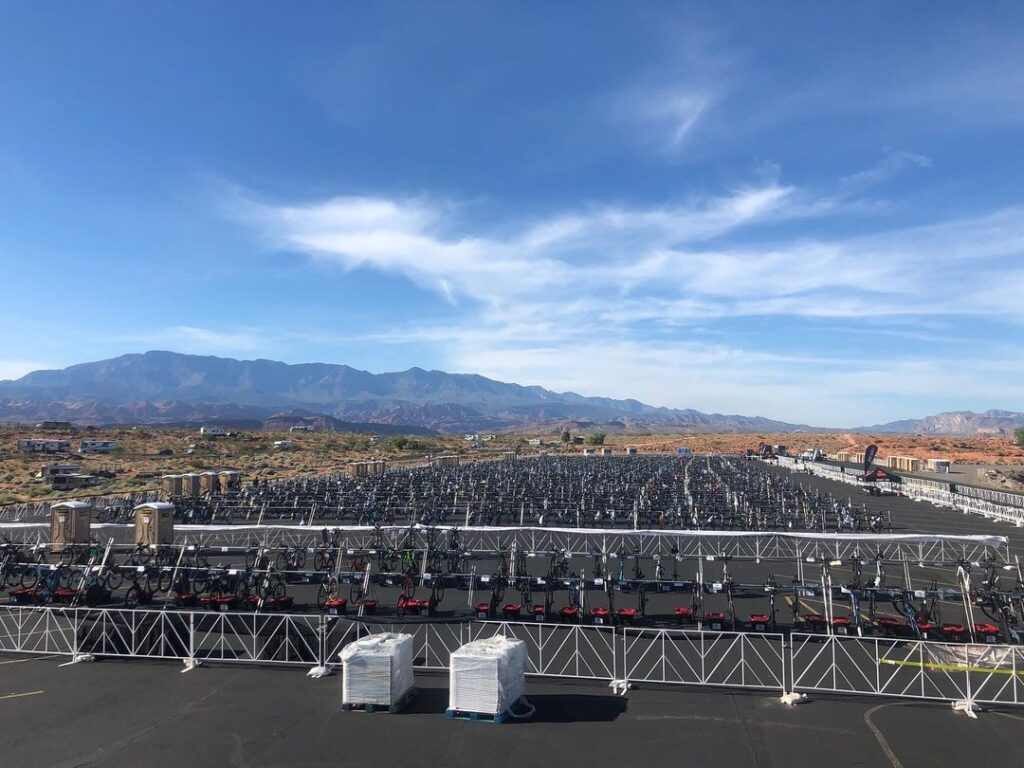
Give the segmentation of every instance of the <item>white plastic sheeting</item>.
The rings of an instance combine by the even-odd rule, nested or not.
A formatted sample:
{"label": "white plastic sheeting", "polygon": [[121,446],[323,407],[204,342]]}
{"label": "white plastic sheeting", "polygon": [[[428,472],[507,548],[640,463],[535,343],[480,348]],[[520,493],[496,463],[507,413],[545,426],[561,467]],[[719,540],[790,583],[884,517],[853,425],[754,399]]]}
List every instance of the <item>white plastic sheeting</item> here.
{"label": "white plastic sheeting", "polygon": [[496,715],[506,712],[523,696],[525,689],[525,673],[527,650],[524,641],[500,636],[469,642],[453,652],[450,658],[450,699],[449,708],[462,712],[471,712]]}
{"label": "white plastic sheeting", "polygon": [[341,651],[340,656],[343,666],[343,704],[370,704],[388,706],[399,702],[413,688],[413,636],[408,634],[378,633],[350,643]]}

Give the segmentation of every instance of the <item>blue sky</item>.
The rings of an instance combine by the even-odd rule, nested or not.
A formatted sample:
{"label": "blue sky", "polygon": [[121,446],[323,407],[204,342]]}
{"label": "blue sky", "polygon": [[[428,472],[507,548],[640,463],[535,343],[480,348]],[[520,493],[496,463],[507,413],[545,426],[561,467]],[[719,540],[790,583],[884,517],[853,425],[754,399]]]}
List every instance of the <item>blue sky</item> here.
{"label": "blue sky", "polygon": [[0,257],[6,290],[0,308],[0,377],[148,349],[349,364],[377,372],[418,365],[591,394],[824,425],[852,426],[961,408],[1024,408],[1024,8],[1018,4],[886,3],[841,4],[475,3],[8,3],[0,6]]}

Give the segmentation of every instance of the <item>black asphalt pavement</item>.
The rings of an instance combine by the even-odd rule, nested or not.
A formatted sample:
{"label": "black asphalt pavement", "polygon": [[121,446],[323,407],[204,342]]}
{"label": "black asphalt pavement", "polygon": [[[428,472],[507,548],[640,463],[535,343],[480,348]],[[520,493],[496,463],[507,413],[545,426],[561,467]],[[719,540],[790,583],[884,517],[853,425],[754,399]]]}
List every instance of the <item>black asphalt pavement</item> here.
{"label": "black asphalt pavement", "polygon": [[65,659],[0,658],[0,715],[3,719],[2,765],[46,768],[159,767],[314,768],[330,766],[587,766],[691,765],[808,768],[858,766],[1024,765],[1024,717],[1009,711],[983,713],[975,722],[943,705],[860,698],[816,698],[800,706],[786,707],[774,695],[647,686],[617,697],[601,684],[528,679],[527,696],[537,711],[532,718],[499,724],[446,719],[447,676],[417,673],[418,698],[401,714],[342,712],[340,676],[311,681],[299,670],[207,665],[183,674],[174,663],[105,661],[60,667]]}

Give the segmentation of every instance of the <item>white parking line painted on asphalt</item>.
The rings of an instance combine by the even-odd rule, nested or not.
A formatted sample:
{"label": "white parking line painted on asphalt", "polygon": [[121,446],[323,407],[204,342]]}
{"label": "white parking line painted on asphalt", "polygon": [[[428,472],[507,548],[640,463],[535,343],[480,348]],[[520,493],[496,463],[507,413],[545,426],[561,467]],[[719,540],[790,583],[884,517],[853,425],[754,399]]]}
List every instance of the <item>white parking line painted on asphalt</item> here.
{"label": "white parking line painted on asphalt", "polygon": [[9,694],[0,696],[0,700],[12,699],[17,698],[39,695],[45,692],[41,690],[35,691]]}

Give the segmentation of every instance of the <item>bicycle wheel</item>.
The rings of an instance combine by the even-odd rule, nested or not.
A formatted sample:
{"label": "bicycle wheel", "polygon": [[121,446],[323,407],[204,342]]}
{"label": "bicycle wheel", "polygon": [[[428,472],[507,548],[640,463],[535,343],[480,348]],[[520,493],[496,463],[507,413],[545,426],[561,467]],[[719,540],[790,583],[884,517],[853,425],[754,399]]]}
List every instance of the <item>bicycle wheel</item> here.
{"label": "bicycle wheel", "polygon": [[245,561],[247,569],[251,570],[255,568],[257,563],[258,557],[258,550],[254,549],[247,550]]}
{"label": "bicycle wheel", "polygon": [[41,574],[39,566],[35,564],[25,566],[21,571],[19,582],[23,588],[33,588],[37,586],[40,580]]}
{"label": "bicycle wheel", "polygon": [[206,591],[209,585],[209,575],[205,572],[199,571],[194,574],[192,580],[192,589],[195,594],[200,594]]}
{"label": "bicycle wheel", "polygon": [[301,548],[294,551],[293,570],[301,570],[305,567],[307,559],[307,553],[305,548]]}
{"label": "bicycle wheel", "polygon": [[119,589],[122,585],[124,578],[123,574],[117,566],[107,569],[105,579],[106,588],[112,591]]}
{"label": "bicycle wheel", "polygon": [[83,573],[77,570],[72,572],[71,572],[67,578],[67,588],[74,592],[78,592],[82,586],[84,579]]}
{"label": "bicycle wheel", "polygon": [[289,561],[285,552],[279,552],[275,559],[275,569],[282,572],[288,571]]}
{"label": "bicycle wheel", "polygon": [[317,593],[317,604],[319,608],[324,608],[327,601],[333,599],[332,590],[326,581],[320,584]]}
{"label": "bicycle wheel", "polygon": [[404,581],[403,592],[408,599],[414,599],[416,592],[416,581],[411,575],[407,574]]}
{"label": "bicycle wheel", "polygon": [[164,593],[169,592],[173,581],[173,572],[168,570],[161,570],[157,579],[157,591]]}
{"label": "bicycle wheel", "polygon": [[329,559],[325,550],[318,550],[314,556],[314,569],[317,571],[324,571],[328,569]]}
{"label": "bicycle wheel", "polygon": [[143,592],[141,588],[138,584],[134,584],[128,591],[125,596],[125,607],[132,609],[137,608],[143,601]]}
{"label": "bicycle wheel", "polygon": [[283,583],[279,581],[275,581],[268,591],[268,599],[279,599],[285,595],[285,587]]}
{"label": "bicycle wheel", "polygon": [[351,584],[350,588],[349,599],[353,605],[357,604],[363,597],[363,590],[361,582],[356,582]]}

